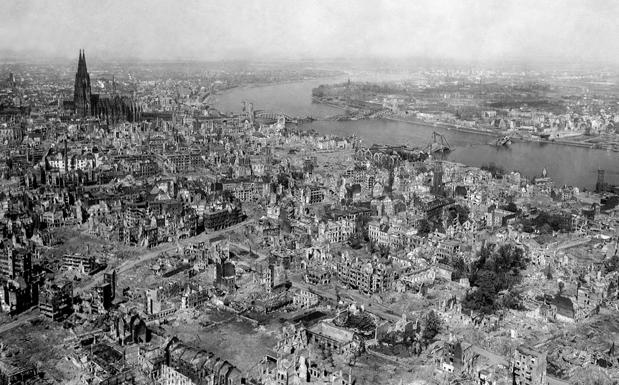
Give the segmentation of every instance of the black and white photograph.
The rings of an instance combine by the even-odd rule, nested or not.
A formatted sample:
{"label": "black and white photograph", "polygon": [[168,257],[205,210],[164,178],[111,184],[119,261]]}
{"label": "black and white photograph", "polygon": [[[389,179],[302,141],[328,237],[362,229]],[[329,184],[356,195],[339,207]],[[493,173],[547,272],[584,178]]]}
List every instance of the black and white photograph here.
{"label": "black and white photograph", "polygon": [[619,385],[619,167],[619,1],[605,0],[0,0],[0,385]]}

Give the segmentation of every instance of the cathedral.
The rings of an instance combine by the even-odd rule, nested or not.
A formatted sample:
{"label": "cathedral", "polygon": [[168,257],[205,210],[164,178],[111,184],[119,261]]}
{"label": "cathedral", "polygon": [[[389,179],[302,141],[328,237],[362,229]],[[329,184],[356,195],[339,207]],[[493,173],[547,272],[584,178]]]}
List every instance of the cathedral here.
{"label": "cathedral", "polygon": [[109,95],[93,94],[91,92],[90,78],[86,65],[85,52],[80,50],[79,55],[77,72],[75,76],[74,95],[72,106],[75,113],[78,117],[94,117],[99,119],[108,123],[113,123],[121,121],[136,121],[140,120],[142,113],[142,108],[135,102],[131,96],[121,95],[114,90]]}
{"label": "cathedral", "polygon": [[78,116],[83,117],[91,116],[91,99],[92,99],[89,73],[87,71],[84,51],[80,49],[78,63],[78,68],[75,76],[74,93],[74,104],[75,112]]}

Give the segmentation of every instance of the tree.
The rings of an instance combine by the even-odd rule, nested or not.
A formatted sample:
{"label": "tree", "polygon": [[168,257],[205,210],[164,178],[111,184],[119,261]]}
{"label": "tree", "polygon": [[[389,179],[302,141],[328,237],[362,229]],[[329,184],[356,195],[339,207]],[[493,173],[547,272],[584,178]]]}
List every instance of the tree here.
{"label": "tree", "polygon": [[475,278],[475,285],[481,290],[485,292],[495,294],[498,290],[501,284],[497,280],[497,274],[493,270],[487,269],[479,271]]}
{"label": "tree", "polygon": [[526,267],[526,263],[523,249],[511,244],[498,245],[489,243],[484,245],[479,252],[479,258],[469,266],[470,273],[469,278],[471,285],[477,288],[467,294],[462,306],[466,309],[478,311],[485,313],[492,313],[497,307],[518,307],[520,302],[518,296],[512,296],[503,299],[497,303],[498,294],[505,290],[509,290],[521,280],[521,271]]}
{"label": "tree", "polygon": [[475,291],[468,292],[463,302],[463,307],[467,309],[478,311],[487,314],[492,313],[495,309],[495,300],[498,292],[495,283],[497,279],[496,274],[488,270],[483,270],[474,277],[477,287]]}
{"label": "tree", "polygon": [[348,240],[348,244],[352,247],[350,248],[357,249],[362,248],[362,242],[361,235],[358,233],[354,233],[356,234],[351,234]]}
{"label": "tree", "polygon": [[389,256],[390,251],[390,247],[385,245],[380,245],[378,250],[381,256],[382,257],[384,258]]}
{"label": "tree", "polygon": [[505,170],[501,167],[496,165],[495,163],[491,162],[491,163],[486,165],[482,165],[481,169],[490,172],[493,178],[497,178],[498,179],[502,178],[505,173]]}
{"label": "tree", "polygon": [[401,342],[403,341],[403,333],[395,331],[391,331],[393,332],[386,333],[383,337],[381,342],[383,342],[389,345],[396,345]]}
{"label": "tree", "polygon": [[433,311],[435,310],[430,310],[426,315],[424,319],[424,323],[423,338],[427,341],[431,341],[436,335],[440,333],[442,325],[442,321],[440,317]]}
{"label": "tree", "polygon": [[544,223],[539,229],[540,233],[543,234],[551,234],[552,232],[553,231],[551,226],[547,223]]}
{"label": "tree", "polygon": [[449,219],[452,223],[454,219],[458,218],[458,223],[462,224],[468,220],[469,215],[470,211],[468,207],[460,205],[455,205],[449,209]]}
{"label": "tree", "polygon": [[418,223],[418,234],[422,236],[426,236],[427,235],[433,231],[432,227],[430,223],[427,219],[423,218]]}
{"label": "tree", "polygon": [[457,281],[462,278],[466,278],[468,274],[468,267],[465,261],[461,256],[457,256],[451,263],[451,265],[454,269],[454,271],[452,275],[452,279],[453,281]]}
{"label": "tree", "polygon": [[510,201],[507,205],[503,206],[503,209],[514,213],[518,213],[519,211],[519,210],[516,204],[512,201]]}
{"label": "tree", "polygon": [[619,270],[619,253],[615,253],[609,260],[604,263],[606,272],[608,273]]}
{"label": "tree", "polygon": [[522,299],[519,293],[511,292],[513,291],[508,291],[501,299],[500,306],[506,308],[518,310],[521,310],[523,307],[522,303]]}

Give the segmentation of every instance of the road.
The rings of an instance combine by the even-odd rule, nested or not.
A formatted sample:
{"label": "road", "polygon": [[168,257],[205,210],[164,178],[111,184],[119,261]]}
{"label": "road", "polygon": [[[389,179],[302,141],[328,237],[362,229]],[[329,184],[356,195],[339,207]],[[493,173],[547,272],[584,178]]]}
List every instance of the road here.
{"label": "road", "polygon": [[[195,243],[204,242],[230,231],[232,231],[252,223],[256,220],[251,219],[221,230],[207,233],[205,232],[189,238],[184,239],[176,243],[171,243],[151,249],[140,255],[131,259],[125,261],[115,268],[117,276],[117,279],[124,273],[132,269],[139,264],[157,258],[163,253],[175,250],[179,245],[184,246]],[[100,272],[87,284],[75,289],[75,294],[79,294],[83,292],[91,289],[101,282],[103,272]]]}
{"label": "road", "polygon": [[269,259],[267,255],[255,249],[251,249],[251,248],[241,243],[232,241],[231,240],[230,245],[234,246],[242,250],[258,255],[260,257],[255,261],[258,262]]}
{"label": "road", "polygon": [[[163,245],[149,250],[135,258],[125,261],[116,267],[117,277],[130,270],[139,264],[158,257],[161,253],[173,251],[180,245],[182,246],[195,243],[206,241],[225,233],[252,223],[256,220],[251,219],[219,231],[199,234],[193,237],[187,238],[176,243]],[[13,321],[0,325],[0,334],[11,330],[39,317],[38,309],[30,309],[32,310],[19,314]],[[79,294],[91,289],[101,282],[103,271],[95,275],[89,283],[80,287],[75,288],[74,294]]]}
{"label": "road", "polygon": [[[356,303],[364,306],[365,311],[372,313],[380,318],[394,322],[401,320],[401,316],[395,314],[386,306],[376,302],[371,299],[353,291],[340,287],[338,287],[340,298],[344,300],[350,299]],[[335,290],[318,288],[317,286],[307,284],[307,283],[297,280],[293,280],[291,284],[295,287],[313,292],[324,298],[327,298],[335,301],[336,297]]]}
{"label": "road", "polygon": [[4,333],[13,329],[25,323],[38,318],[40,315],[37,309],[32,309],[29,311],[16,316],[16,320],[0,325],[0,334]]}

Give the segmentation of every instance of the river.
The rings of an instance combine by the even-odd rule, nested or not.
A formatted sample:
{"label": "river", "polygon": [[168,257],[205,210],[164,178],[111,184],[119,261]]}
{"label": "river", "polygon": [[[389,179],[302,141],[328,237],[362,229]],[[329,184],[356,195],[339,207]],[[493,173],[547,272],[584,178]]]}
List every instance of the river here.
{"label": "river", "polygon": [[[335,121],[318,121],[303,125],[321,133],[347,136],[355,134],[368,146],[374,143],[385,144],[405,144],[413,146],[425,147],[431,140],[432,132],[436,131],[442,134],[454,149],[445,159],[477,167],[493,163],[507,170],[516,170],[528,177],[540,175],[544,167],[557,185],[565,184],[590,189],[594,189],[598,169],[607,170],[606,181],[615,184],[619,184],[619,173],[611,173],[619,171],[619,152],[575,147],[549,143],[517,142],[506,148],[488,145],[492,138],[487,136],[410,123],[387,120]],[[312,103],[311,90],[320,84],[338,82],[346,79],[338,79],[324,79],[272,85],[234,88],[219,95],[215,98],[214,106],[224,112],[240,112],[243,99],[254,103],[255,109],[286,113],[293,116],[311,116],[317,118],[339,114],[340,110],[324,105]]]}

